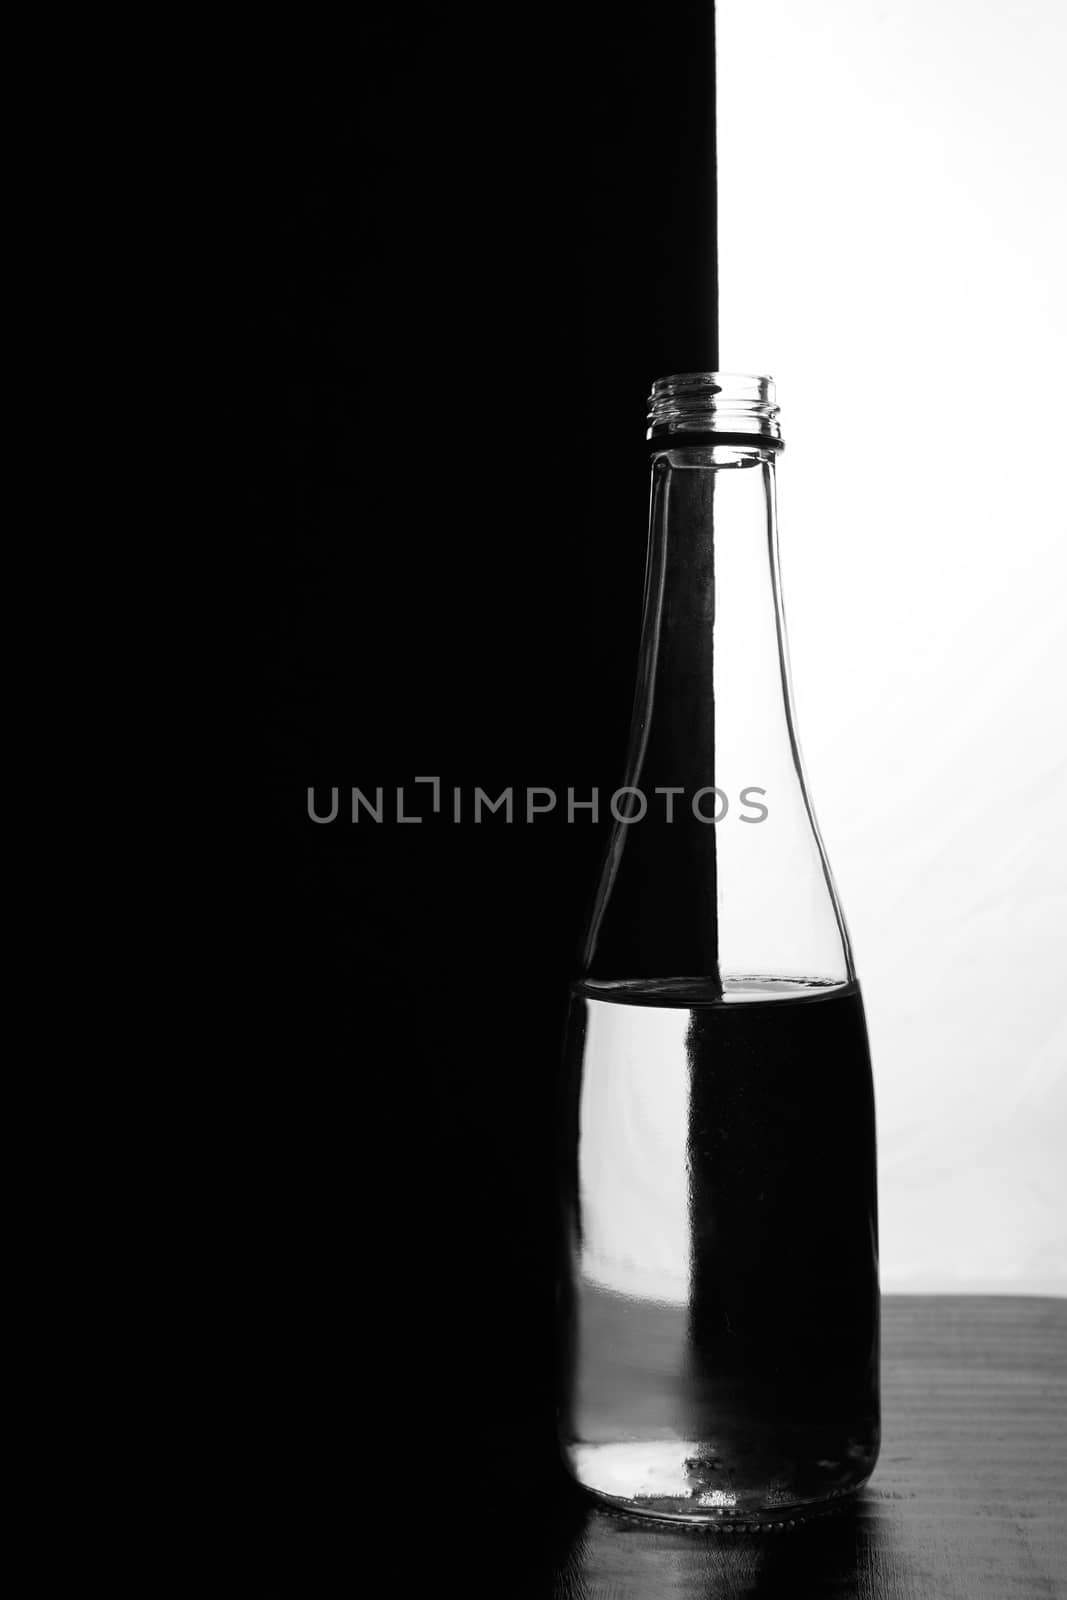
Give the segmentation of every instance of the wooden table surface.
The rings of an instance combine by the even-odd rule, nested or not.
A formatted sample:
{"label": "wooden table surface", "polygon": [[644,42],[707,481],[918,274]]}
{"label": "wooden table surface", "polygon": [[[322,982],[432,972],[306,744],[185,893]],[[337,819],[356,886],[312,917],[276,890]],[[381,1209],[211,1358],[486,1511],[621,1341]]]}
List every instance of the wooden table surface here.
{"label": "wooden table surface", "polygon": [[812,1600],[1025,1600],[1067,1596],[1067,1300],[1006,1297],[908,1297],[883,1300],[883,1445],[872,1482],[850,1507],[780,1534],[728,1535],[651,1525],[578,1504],[562,1515],[552,1574],[537,1591],[556,1600]]}

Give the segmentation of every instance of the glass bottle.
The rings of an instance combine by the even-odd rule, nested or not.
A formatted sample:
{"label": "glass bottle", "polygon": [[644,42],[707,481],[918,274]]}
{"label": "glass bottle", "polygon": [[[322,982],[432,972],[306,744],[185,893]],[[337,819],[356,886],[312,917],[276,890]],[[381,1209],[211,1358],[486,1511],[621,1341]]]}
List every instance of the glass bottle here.
{"label": "glass bottle", "polygon": [[591,1492],[634,1513],[727,1525],[788,1524],[867,1481],[879,1449],[879,1335],[874,1105],[865,1023],[848,937],[807,789],[795,732],[778,565],[774,465],[783,443],[770,379],[697,372],[656,381],[650,401],[651,505],[642,637],[625,783],[612,799],[614,821],[568,1019],[561,1174],[567,1247],[560,1302],[565,1381],[560,1410],[561,1443],[569,1471]]}

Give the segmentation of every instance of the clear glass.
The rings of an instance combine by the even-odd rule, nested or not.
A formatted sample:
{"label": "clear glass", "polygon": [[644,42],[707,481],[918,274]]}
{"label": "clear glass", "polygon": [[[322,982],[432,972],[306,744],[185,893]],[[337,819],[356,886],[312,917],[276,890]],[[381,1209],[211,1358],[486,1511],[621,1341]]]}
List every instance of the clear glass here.
{"label": "clear glass", "polygon": [[560,1412],[561,1440],[571,1473],[592,1492],[635,1513],[735,1526],[796,1521],[813,1507],[858,1489],[873,1469],[879,1442],[877,1228],[873,1091],[864,1015],[843,918],[811,805],[794,727],[777,550],[775,463],[781,444],[771,380],[695,373],[659,381],[652,394],[650,534],[638,678],[624,786],[573,989],[567,1036],[562,1181],[568,1258],[559,1305],[566,1381]]}

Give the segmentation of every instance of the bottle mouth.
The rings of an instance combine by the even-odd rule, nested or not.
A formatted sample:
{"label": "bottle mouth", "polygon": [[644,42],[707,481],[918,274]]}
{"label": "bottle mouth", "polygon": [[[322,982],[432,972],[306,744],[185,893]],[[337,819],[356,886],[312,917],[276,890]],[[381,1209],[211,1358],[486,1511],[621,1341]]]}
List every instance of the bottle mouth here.
{"label": "bottle mouth", "polygon": [[683,435],[726,436],[733,442],[739,437],[775,441],[780,448],[782,438],[773,380],[767,376],[696,372],[673,375],[655,380],[648,402],[648,441],[669,441]]}

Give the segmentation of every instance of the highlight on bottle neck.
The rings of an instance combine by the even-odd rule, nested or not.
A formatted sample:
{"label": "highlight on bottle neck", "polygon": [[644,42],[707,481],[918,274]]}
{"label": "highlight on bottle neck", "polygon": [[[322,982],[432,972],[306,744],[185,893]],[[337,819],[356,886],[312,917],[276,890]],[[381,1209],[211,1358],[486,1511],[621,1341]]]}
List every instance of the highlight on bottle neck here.
{"label": "highlight on bottle neck", "polygon": [[774,443],[780,449],[782,439],[773,381],[770,377],[709,372],[696,372],[669,376],[655,380],[648,402],[648,441],[668,444],[678,436],[742,436]]}

